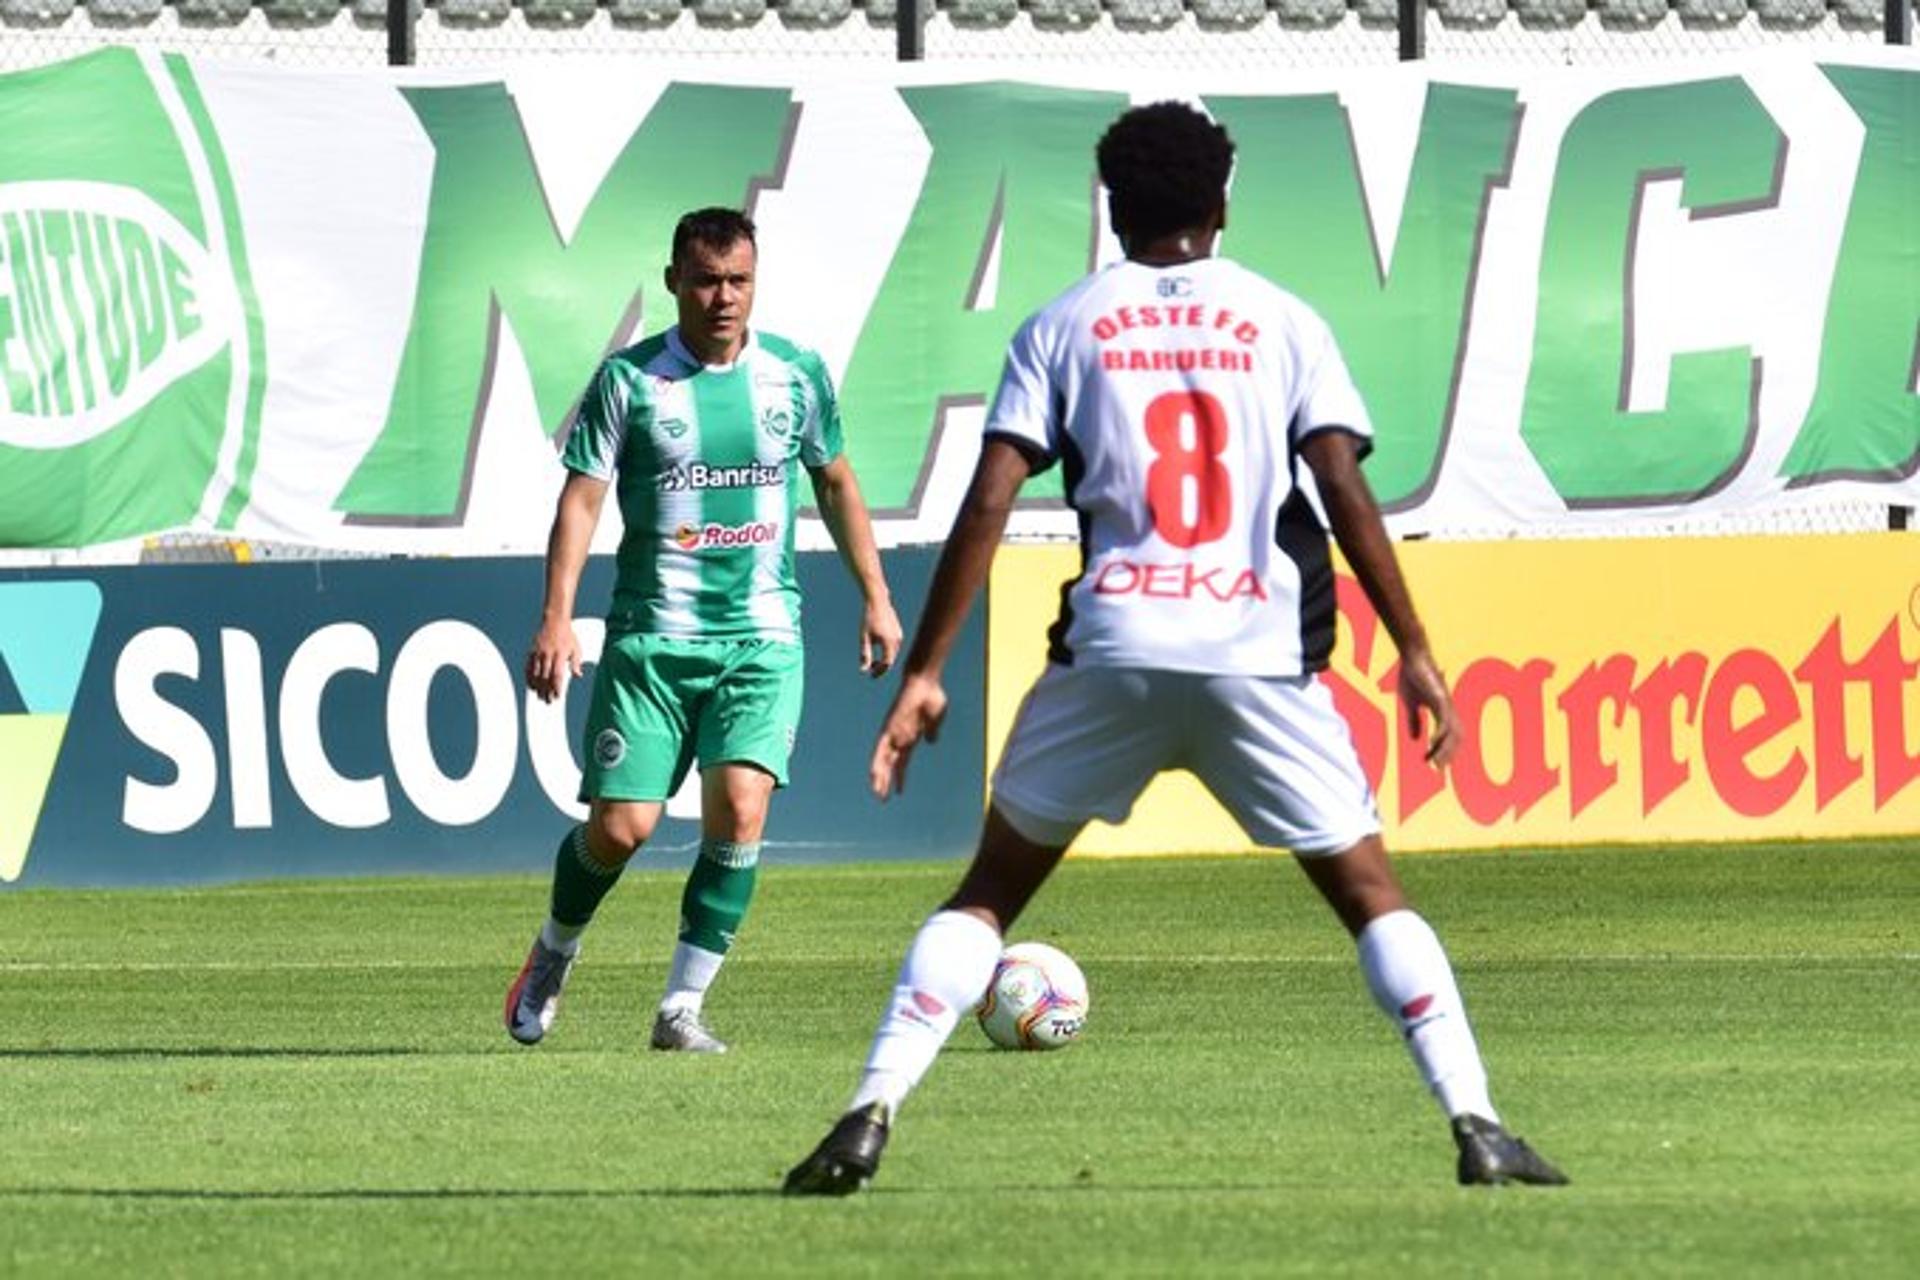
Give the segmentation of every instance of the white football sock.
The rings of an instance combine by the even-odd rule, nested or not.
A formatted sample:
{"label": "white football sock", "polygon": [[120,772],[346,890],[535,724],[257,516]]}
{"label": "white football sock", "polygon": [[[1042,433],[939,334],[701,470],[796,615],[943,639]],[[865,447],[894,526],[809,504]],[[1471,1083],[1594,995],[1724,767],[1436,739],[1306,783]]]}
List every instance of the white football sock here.
{"label": "white football sock", "polygon": [[1386,913],[1370,922],[1357,939],[1360,965],[1375,1001],[1402,1032],[1416,1067],[1449,1118],[1468,1112],[1498,1122],[1489,1097],[1487,1076],[1449,962],[1440,941],[1425,920],[1409,909]]}
{"label": "white football sock", "polygon": [[668,1013],[683,1009],[699,1014],[705,996],[724,960],[724,955],[682,942],[676,945],[671,964],[666,993],[659,1006],[661,1012]]}
{"label": "white football sock", "polygon": [[583,924],[565,924],[549,916],[541,931],[541,940],[546,947],[566,955],[574,955],[578,953],[581,937],[587,926]]}
{"label": "white football sock", "polygon": [[875,1035],[864,1074],[849,1109],[858,1110],[878,1100],[893,1115],[927,1071],[962,1016],[973,1008],[987,989],[1003,946],[1000,934],[978,917],[959,911],[940,911],[929,918],[917,933],[904,959],[891,1000]]}

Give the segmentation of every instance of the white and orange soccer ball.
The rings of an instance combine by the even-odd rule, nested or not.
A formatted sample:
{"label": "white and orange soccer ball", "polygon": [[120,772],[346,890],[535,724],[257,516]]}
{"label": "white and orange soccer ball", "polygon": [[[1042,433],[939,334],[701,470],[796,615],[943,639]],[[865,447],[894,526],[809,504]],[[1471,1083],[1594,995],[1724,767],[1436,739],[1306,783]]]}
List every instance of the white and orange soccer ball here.
{"label": "white and orange soccer ball", "polygon": [[1064,1047],[1080,1037],[1091,1004],[1086,979],[1077,964],[1062,951],[1045,943],[1027,942],[1005,947],[976,1015],[984,1031],[995,1044],[1005,1049],[1050,1050]]}

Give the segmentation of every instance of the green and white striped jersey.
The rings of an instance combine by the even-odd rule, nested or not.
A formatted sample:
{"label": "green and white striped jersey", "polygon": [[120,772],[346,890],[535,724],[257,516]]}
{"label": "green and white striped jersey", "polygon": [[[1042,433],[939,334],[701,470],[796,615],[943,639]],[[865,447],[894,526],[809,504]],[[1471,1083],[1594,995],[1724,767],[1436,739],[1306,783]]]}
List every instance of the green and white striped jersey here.
{"label": "green and white striped jersey", "polygon": [[609,356],[597,370],[577,413],[561,459],[569,469],[614,482],[624,526],[608,630],[690,638],[800,640],[800,601],[793,560],[797,462],[824,467],[842,451],[841,425],[831,381],[818,354],[770,334],[752,330],[732,366],[706,366],[682,343],[677,326]]}

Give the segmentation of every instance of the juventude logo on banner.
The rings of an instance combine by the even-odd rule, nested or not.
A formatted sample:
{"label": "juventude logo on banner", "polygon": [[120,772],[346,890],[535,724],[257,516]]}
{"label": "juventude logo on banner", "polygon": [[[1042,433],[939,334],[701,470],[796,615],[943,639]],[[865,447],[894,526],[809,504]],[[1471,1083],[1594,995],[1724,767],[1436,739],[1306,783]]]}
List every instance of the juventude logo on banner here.
{"label": "juventude logo on banner", "polygon": [[117,427],[225,346],[238,330],[239,308],[230,273],[163,208],[137,189],[94,182],[15,183],[0,188],[0,374],[7,396],[0,404],[0,443],[24,449],[55,449],[83,443]]}
{"label": "juventude logo on banner", "polygon": [[[226,166],[196,85],[183,60],[114,50],[25,74],[34,84],[8,97],[15,120],[0,158],[0,545],[82,545],[195,522],[229,526],[246,502],[259,414],[253,374],[263,363],[249,336],[246,269]],[[101,110],[110,106],[113,129],[74,129],[72,120]]]}

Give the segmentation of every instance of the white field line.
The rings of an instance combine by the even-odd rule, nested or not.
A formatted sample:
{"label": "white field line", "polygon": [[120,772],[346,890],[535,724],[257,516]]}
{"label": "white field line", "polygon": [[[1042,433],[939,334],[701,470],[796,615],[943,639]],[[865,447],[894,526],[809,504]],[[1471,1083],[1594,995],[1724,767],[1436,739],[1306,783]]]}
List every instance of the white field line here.
{"label": "white field line", "polygon": [[[429,892],[443,894],[451,892],[492,894],[522,891],[525,882],[542,879],[546,872],[530,871],[469,878],[369,877],[338,882],[265,882],[241,884],[114,889],[104,888],[51,887],[12,892],[6,896],[25,894],[57,895],[63,904],[91,900],[126,901],[136,896],[143,900],[224,902],[235,898],[388,895]],[[902,859],[901,862],[863,865],[858,878],[863,884],[874,880],[926,878],[929,866],[952,873],[952,865]],[[825,873],[840,874],[842,868],[824,864],[779,865],[780,875],[789,878],[810,877]],[[685,874],[685,866],[647,865],[637,859],[629,871],[663,875]],[[661,850],[676,855],[692,852],[690,847]]]}
{"label": "white field line", "polygon": [[[284,961],[76,962],[0,961],[0,974],[79,973],[463,971],[485,966],[486,962],[424,962],[403,960]],[[1695,955],[1632,953],[1586,953],[1545,955],[1503,959],[1496,963],[1549,965],[1804,964],[1866,965],[1920,962],[1920,951],[1883,954],[1795,953],[1722,953]],[[1189,954],[1179,957],[1179,965],[1349,966],[1354,962],[1344,955],[1311,957]],[[799,955],[774,958],[735,957],[735,965],[835,965],[849,962],[846,955]],[[1175,963],[1165,956],[1099,954],[1086,959],[1092,965],[1167,965]],[[596,968],[623,968],[651,963],[640,959],[598,962]],[[1473,968],[1482,962],[1470,957],[1461,962]]]}

